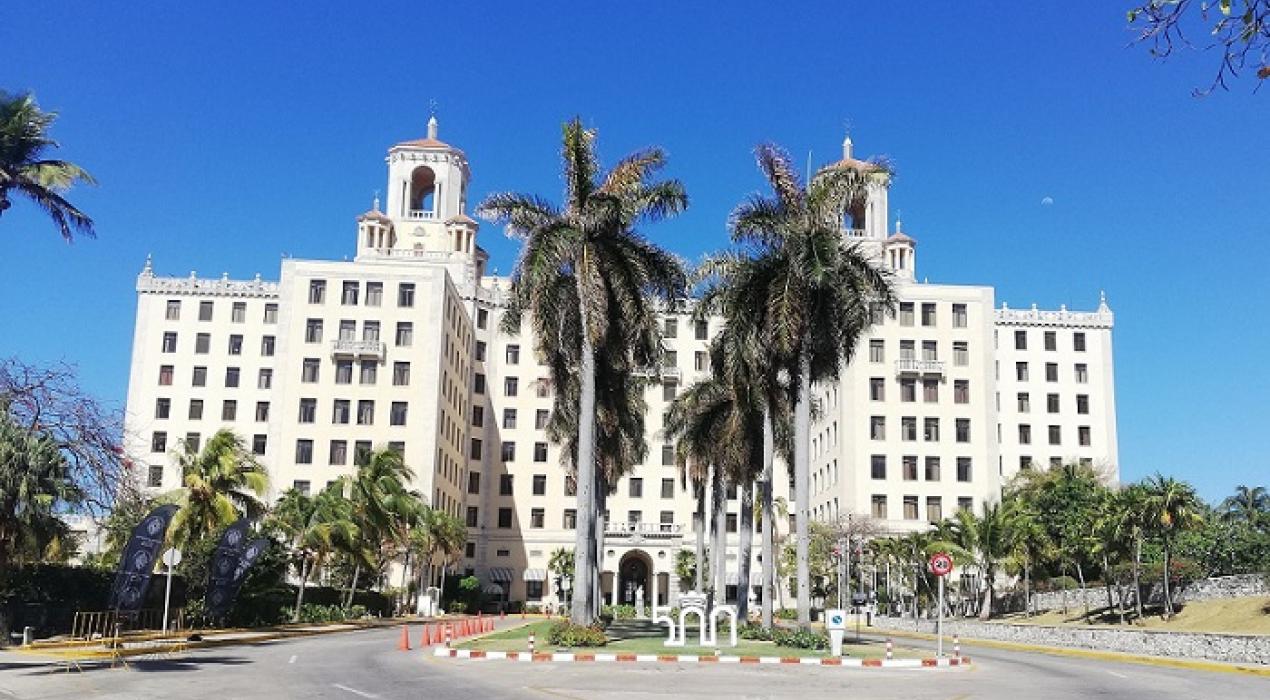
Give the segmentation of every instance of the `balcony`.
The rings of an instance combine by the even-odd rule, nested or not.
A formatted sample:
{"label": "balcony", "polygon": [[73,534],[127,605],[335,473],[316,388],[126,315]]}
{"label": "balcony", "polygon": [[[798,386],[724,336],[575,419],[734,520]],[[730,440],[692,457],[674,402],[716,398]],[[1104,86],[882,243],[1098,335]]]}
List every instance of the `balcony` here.
{"label": "balcony", "polygon": [[436,218],[435,212],[430,210],[418,210],[412,209],[407,212],[407,219],[414,220],[432,220]]}
{"label": "balcony", "polygon": [[379,359],[383,357],[385,353],[386,344],[378,340],[337,339],[332,342],[331,346],[332,356],[352,356],[360,358],[370,358]]}
{"label": "balcony", "polygon": [[682,526],[677,524],[648,523],[636,522],[611,522],[605,524],[605,533],[606,539],[638,541],[649,540],[665,540],[682,538]]}
{"label": "balcony", "polygon": [[658,378],[664,382],[677,383],[682,381],[682,371],[676,366],[664,366],[660,367],[640,367],[633,370],[633,375],[646,378]]}
{"label": "balcony", "polygon": [[905,359],[898,359],[895,364],[897,375],[931,375],[944,376],[944,361],[930,360]]}

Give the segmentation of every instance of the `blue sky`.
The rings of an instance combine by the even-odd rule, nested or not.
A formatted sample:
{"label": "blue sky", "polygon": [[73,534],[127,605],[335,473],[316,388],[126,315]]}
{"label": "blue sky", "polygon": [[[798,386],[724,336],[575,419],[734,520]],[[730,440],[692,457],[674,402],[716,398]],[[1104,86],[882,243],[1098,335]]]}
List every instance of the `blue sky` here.
{"label": "blue sky", "polygon": [[[1160,471],[1190,479],[1212,500],[1241,484],[1267,483],[1270,415],[1270,285],[1264,271],[1270,259],[1270,131],[1265,130],[1270,94],[1253,95],[1250,80],[1201,100],[1190,89],[1211,79],[1216,56],[1193,51],[1161,65],[1130,43],[1120,2],[855,6],[864,3],[541,3],[397,3],[362,9],[359,3],[216,3],[214,8],[179,4],[16,3],[5,8],[0,34],[5,53],[0,90],[34,90],[43,106],[63,113],[55,129],[62,155],[87,167],[101,183],[72,197],[97,220],[99,238],[64,245],[48,223],[22,202],[2,218],[0,356],[76,363],[88,388],[112,403],[125,400],[137,273],[150,252],[158,273],[277,277],[280,255],[338,259],[352,254],[355,220],[384,180],[383,152],[392,142],[423,135],[430,100],[437,100],[442,138],[465,149],[473,166],[473,202],[489,191],[512,189],[558,196],[558,125],[575,114],[598,129],[607,160],[652,143],[666,148],[693,201],[688,213],[647,233],[690,259],[726,244],[725,216],[742,197],[761,186],[751,155],[754,144],[772,140],[820,163],[834,158],[848,124],[860,155],[889,155],[899,172],[889,201],[919,242],[919,274],[933,282],[991,284],[1010,306],[1093,308],[1103,288],[1117,316],[1115,343],[1121,463],[1125,480]],[[515,257],[513,244],[487,225],[480,240],[504,273]]]}

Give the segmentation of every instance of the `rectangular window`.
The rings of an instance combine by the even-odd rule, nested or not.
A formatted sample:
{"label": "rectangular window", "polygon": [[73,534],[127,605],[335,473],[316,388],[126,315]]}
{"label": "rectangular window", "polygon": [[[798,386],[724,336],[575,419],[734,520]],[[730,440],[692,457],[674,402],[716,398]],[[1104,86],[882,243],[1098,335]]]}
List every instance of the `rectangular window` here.
{"label": "rectangular window", "polygon": [[357,425],[372,425],[374,422],[374,400],[359,400],[357,406]]}
{"label": "rectangular window", "polygon": [[576,496],[576,481],[574,477],[566,474],[564,485],[564,495],[567,497],[572,497]]}
{"label": "rectangular window", "polygon": [[380,338],[380,325],[378,321],[365,321],[363,324],[362,340],[369,342],[377,342]]}
{"label": "rectangular window", "polygon": [[905,360],[911,360],[916,359],[915,354],[915,345],[913,340],[900,340],[900,359]]}
{"label": "rectangular window", "polygon": [[575,530],[577,526],[577,516],[576,509],[566,509],[563,511],[562,524],[562,529],[569,530]]}
{"label": "rectangular window", "polygon": [[308,300],[310,304],[323,304],[325,299],[326,284],[325,280],[310,280]]}
{"label": "rectangular window", "polygon": [[1057,425],[1050,425],[1048,428],[1048,441],[1050,445],[1061,445],[1061,426]]}
{"label": "rectangular window", "polygon": [[886,479],[886,474],[887,468],[885,455],[871,455],[871,478],[877,480],[882,480]]}
{"label": "rectangular window", "polygon": [[222,404],[222,410],[221,419],[224,421],[236,421],[236,414],[237,404],[236,400],[224,400]]}
{"label": "rectangular window", "polygon": [[938,442],[940,438],[939,422],[939,418],[935,417],[928,417],[924,419],[924,440],[928,442]]}
{"label": "rectangular window", "polygon": [[504,380],[504,395],[510,397],[514,397],[518,395],[518,377],[506,377]]}
{"label": "rectangular window", "polygon": [[335,383],[341,385],[352,384],[353,364],[352,360],[337,360],[335,363]]}
{"label": "rectangular window", "polygon": [[924,475],[926,481],[940,481],[941,476],[940,471],[940,457],[929,456],[925,458],[925,468]]}
{"label": "rectangular window", "polygon": [[180,300],[168,300],[166,303],[165,318],[166,320],[173,321],[179,320],[180,316],[180,310],[181,304]]}
{"label": "rectangular window", "polygon": [[396,324],[395,339],[395,344],[399,347],[408,347],[412,345],[413,339],[413,326],[411,322],[399,322]]}
{"label": "rectangular window", "polygon": [[170,386],[173,384],[174,372],[174,366],[170,365],[163,365],[160,367],[158,383],[161,386]]}
{"label": "rectangular window", "polygon": [[267,303],[264,307],[263,322],[266,324],[277,324],[278,306],[276,303]]}
{"label": "rectangular window", "polygon": [[275,353],[275,336],[270,335],[262,336],[260,354],[264,357],[272,357]]}
{"label": "rectangular window", "polygon": [[966,328],[968,324],[967,311],[967,304],[955,303],[952,305],[953,325],[954,328]]}
{"label": "rectangular window", "polygon": [[922,341],[922,359],[926,361],[938,361],[937,342],[928,340],[926,341]]}
{"label": "rectangular window", "polygon": [[517,425],[517,409],[511,408],[506,408],[503,410],[502,423],[503,429],[515,429]]}
{"label": "rectangular window", "polygon": [[485,394],[486,388],[486,379],[484,373],[475,373],[473,378],[474,382],[473,389],[474,393],[482,395]]}
{"label": "rectangular window", "polygon": [[468,506],[466,509],[466,526],[472,528],[478,527],[479,523],[479,509],[475,506]]}
{"label": "rectangular window", "polygon": [[1030,394],[1027,392],[1019,392],[1017,395],[1017,405],[1019,413],[1030,413]]}
{"label": "rectangular window", "polygon": [[366,282],[365,306],[377,307],[382,305],[383,287],[383,282]]}
{"label": "rectangular window", "polygon": [[1015,348],[1017,350],[1027,350],[1027,332],[1023,330],[1018,330],[1014,332]]}
{"label": "rectangular window", "polygon": [[918,497],[914,495],[907,495],[903,497],[904,517],[907,520],[918,520]]}
{"label": "rectangular window", "polygon": [[668,402],[676,399],[678,386],[676,382],[668,381],[662,385],[663,393],[663,400]]}
{"label": "rectangular window", "polygon": [[1079,394],[1076,396],[1077,412],[1079,414],[1089,414],[1089,396],[1085,394]]}
{"label": "rectangular window", "polygon": [[369,441],[359,440],[354,442],[354,448],[353,457],[356,462],[361,463],[369,459],[372,449],[372,443]]}
{"label": "rectangular window", "polygon": [[1091,431],[1089,426],[1078,426],[1078,441],[1080,446],[1091,446]]}
{"label": "rectangular window", "polygon": [[675,463],[675,450],[673,444],[663,444],[661,450],[661,464],[664,466],[673,466]]}
{"label": "rectangular window", "polygon": [[339,322],[338,338],[341,340],[351,341],[356,339],[356,321],[349,319],[344,319]]}
{"label": "rectangular window", "polygon": [[708,322],[699,320],[694,322],[694,336],[696,340],[706,340],[708,337]]}
{"label": "rectangular window", "polygon": [[962,443],[966,443],[970,442],[970,419],[966,418],[958,418],[956,421],[956,442]]}
{"label": "rectangular window", "polygon": [[175,353],[177,349],[177,332],[166,332],[163,334],[162,349],[162,353]]}
{"label": "rectangular window", "polygon": [[270,389],[272,385],[272,379],[273,373],[272,369],[267,368],[263,368],[258,371],[258,378],[257,385],[258,389]]}
{"label": "rectangular window", "polygon": [[210,350],[210,333],[199,333],[196,335],[195,352],[197,354],[208,354]]}
{"label": "rectangular window", "polygon": [[155,415],[155,419],[165,419],[169,418],[170,412],[171,400],[167,398],[159,398],[156,400]]}
{"label": "rectangular window", "polygon": [[939,380],[935,379],[925,379],[923,382],[923,401],[927,403],[938,403],[938,394]]}
{"label": "rectangular window", "polygon": [[514,479],[514,475],[508,474],[501,474],[499,482],[499,495],[504,496],[512,496],[514,491],[513,487]]}
{"label": "rectangular window", "polygon": [[[530,528],[535,529],[541,529],[545,527],[545,509],[540,507],[531,508]],[[541,588],[538,596],[541,597]],[[532,583],[537,583],[541,584],[541,582],[529,582]]]}
{"label": "rectangular window", "polygon": [[1020,456],[1019,461],[1019,470],[1027,470],[1031,468],[1033,462],[1032,457],[1028,456]]}
{"label": "rectangular window", "polygon": [[487,344],[483,341],[477,341],[475,347],[475,360],[481,362],[485,361]]}
{"label": "rectangular window", "polygon": [[1060,413],[1060,395],[1056,393],[1047,394],[1047,413]]}
{"label": "rectangular window", "polygon": [[350,422],[351,406],[350,400],[342,399],[335,399],[333,403],[332,424],[347,424]]}
{"label": "rectangular window", "polygon": [[871,498],[871,514],[874,519],[884,520],[888,518],[887,510],[887,496],[882,494],[874,494]]}
{"label": "rectangular window", "polygon": [[306,320],[305,333],[305,343],[316,343],[321,342],[322,338],[323,322],[321,319],[315,319],[311,318]]}
{"label": "rectangular window", "polygon": [[301,381],[304,383],[315,383],[319,381],[320,359],[316,358],[304,358],[302,365],[302,374]]}
{"label": "rectangular window", "polygon": [[911,378],[900,379],[901,394],[900,398],[902,402],[916,402],[916,380]]}
{"label": "rectangular window", "polygon": [[872,440],[885,440],[885,416],[871,416],[870,421],[870,436]]}
{"label": "rectangular window", "polygon": [[484,423],[484,408],[481,406],[474,406],[472,410],[472,418],[471,422],[474,427],[483,427]]}
{"label": "rectangular window", "polygon": [[410,377],[410,362],[393,362],[393,378],[392,382],[394,386],[405,386],[409,385]]}
{"label": "rectangular window", "polygon": [[316,399],[312,398],[301,398],[299,404],[299,410],[298,423],[314,423],[316,415]]}
{"label": "rectangular window", "polygon": [[535,463],[545,463],[548,458],[548,444],[545,442],[534,442],[534,452],[533,459]]}
{"label": "rectangular window", "polygon": [[252,449],[253,454],[258,455],[265,455],[267,448],[267,435],[263,434],[253,434]]}
{"label": "rectangular window", "polygon": [[918,460],[917,456],[909,455],[902,456],[902,476],[904,481],[916,481],[918,478]]}
{"label": "rectangular window", "polygon": [[1045,367],[1046,369],[1046,382],[1058,382],[1058,367],[1057,363],[1046,363]]}
{"label": "rectangular window", "polygon": [[1045,331],[1043,336],[1044,340],[1044,349],[1047,351],[1057,351],[1057,336],[1056,331]]}
{"label": "rectangular window", "polygon": [[958,457],[956,462],[957,468],[957,482],[970,482],[972,479],[972,459],[969,457]]}
{"label": "rectangular window", "polygon": [[229,335],[228,350],[228,355],[242,355],[243,336],[238,334]]}
{"label": "rectangular window", "polygon": [[899,320],[901,326],[914,326],[914,304],[911,302],[901,302],[899,305]]}
{"label": "rectangular window", "polygon": [[1062,467],[1062,457],[1055,457],[1051,457],[1049,461],[1049,465],[1051,470],[1056,470]]}
{"label": "rectangular window", "polygon": [[502,441],[501,446],[500,457],[503,462],[510,462],[515,461],[515,441]]}
{"label": "rectangular window", "polygon": [[954,380],[954,403],[959,404],[968,404],[970,400],[970,393],[969,380]]}
{"label": "rectangular window", "polygon": [[629,510],[627,516],[627,523],[638,525],[642,521],[642,511],[636,510]]}
{"label": "rectangular window", "polygon": [[968,342],[964,341],[957,341],[953,343],[953,355],[954,365],[962,367],[968,366],[969,362]]}
{"label": "rectangular window", "polygon": [[1027,445],[1031,444],[1031,426],[1027,424],[1020,424],[1018,427],[1018,440],[1020,445]]}
{"label": "rectangular window", "polygon": [[674,532],[674,511],[664,510],[659,512],[659,521],[660,531],[668,533]]}
{"label": "rectangular window", "polygon": [[255,418],[257,422],[267,422],[269,417],[269,402],[265,401],[260,401],[256,403]]}
{"label": "rectangular window", "polygon": [[202,399],[191,399],[189,403],[188,412],[188,420],[201,420],[203,415],[203,410],[204,404]]}
{"label": "rectangular window", "polygon": [[225,387],[230,388],[237,388],[240,384],[240,368],[236,367],[229,367],[226,369],[225,380]]}
{"label": "rectangular window", "polygon": [[643,482],[642,478],[633,477],[629,479],[628,484],[629,489],[628,494],[630,498],[642,498],[643,488]]}
{"label": "rectangular window", "polygon": [[545,495],[547,486],[547,476],[544,474],[534,474],[532,480],[532,491],[533,495],[540,496]]}
{"label": "rectangular window", "polygon": [[660,494],[662,499],[669,499],[674,497],[675,488],[674,487],[674,478],[663,478],[661,481],[661,485]]}
{"label": "rectangular window", "polygon": [[233,302],[231,309],[231,322],[236,323],[244,323],[246,315],[246,302]]}
{"label": "rectangular window", "polygon": [[922,325],[928,327],[936,325],[936,303],[923,303],[921,307]]}
{"label": "rectangular window", "polygon": [[1074,368],[1075,382],[1084,384],[1088,382],[1088,374],[1087,365],[1082,363],[1077,363]]}
{"label": "rectangular window", "polygon": [[482,458],[482,440],[478,438],[471,438],[470,445],[469,458],[473,460],[478,460]]}
{"label": "rectangular window", "polygon": [[331,440],[329,444],[329,464],[337,466],[345,465],[347,461],[347,441],[343,440]]}
{"label": "rectangular window", "polygon": [[311,464],[313,455],[313,441],[308,439],[298,439],[296,445],[295,463],[300,464]]}
{"label": "rectangular window", "polygon": [[1024,381],[1028,381],[1029,375],[1028,366],[1028,362],[1016,362],[1016,380],[1021,382]]}
{"label": "rectangular window", "polygon": [[360,385],[372,385],[376,384],[377,378],[377,369],[378,365],[376,361],[372,360],[363,360],[360,365]]}
{"label": "rectangular window", "polygon": [[167,438],[167,433],[164,431],[156,431],[152,433],[151,452],[166,452]]}
{"label": "rectangular window", "polygon": [[498,528],[503,529],[508,529],[512,527],[512,508],[506,507],[498,509]]}
{"label": "rectangular window", "polygon": [[904,441],[917,441],[917,421],[916,417],[908,416],[901,417],[901,439]]}
{"label": "rectangular window", "polygon": [[468,479],[467,494],[480,494],[480,472],[474,471],[468,472]]}
{"label": "rectangular window", "polygon": [[210,301],[201,301],[199,307],[199,314],[198,321],[211,321],[213,317],[214,302]]}
{"label": "rectangular window", "polygon": [[926,496],[927,516],[927,521],[932,524],[938,523],[943,520],[942,513],[942,499],[938,496]]}
{"label": "rectangular window", "polygon": [[478,309],[477,314],[477,325],[478,329],[485,329],[488,324],[488,309]]}
{"label": "rectangular window", "polygon": [[735,513],[727,513],[725,521],[726,533],[734,533],[738,532],[738,515]]}
{"label": "rectangular window", "polygon": [[390,410],[390,425],[397,426],[404,426],[407,422],[407,414],[408,406],[407,402],[392,402]]}
{"label": "rectangular window", "polygon": [[506,346],[505,352],[505,360],[506,364],[513,365],[519,364],[520,354],[520,346],[515,344]]}
{"label": "rectangular window", "polygon": [[958,510],[962,511],[971,512],[973,509],[973,499],[970,497],[958,497]]}
{"label": "rectangular window", "polygon": [[192,386],[197,387],[205,387],[207,382],[207,367],[199,366],[194,366],[192,374]]}
{"label": "rectangular window", "polygon": [[1084,352],[1086,349],[1086,337],[1084,332],[1075,332],[1073,335],[1073,347],[1076,352]]}
{"label": "rectangular window", "polygon": [[885,401],[885,379],[876,377],[874,378],[870,378],[870,400],[875,401]]}
{"label": "rectangular window", "polygon": [[414,307],[415,285],[412,283],[401,283],[398,287],[398,295],[397,306],[405,308]]}
{"label": "rectangular window", "polygon": [[870,362],[875,363],[883,363],[885,360],[884,340],[878,339],[871,339],[869,342]]}

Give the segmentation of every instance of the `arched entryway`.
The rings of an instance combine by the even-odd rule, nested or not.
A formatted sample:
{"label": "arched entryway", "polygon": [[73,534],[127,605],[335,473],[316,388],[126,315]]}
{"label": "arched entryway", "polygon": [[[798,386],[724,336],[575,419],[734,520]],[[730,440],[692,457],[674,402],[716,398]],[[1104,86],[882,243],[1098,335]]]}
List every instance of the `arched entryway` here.
{"label": "arched entryway", "polygon": [[651,558],[645,553],[639,550],[633,550],[623,555],[618,566],[617,589],[617,604],[635,605],[637,589],[642,587],[645,606],[654,600],[655,586],[653,576],[653,563]]}

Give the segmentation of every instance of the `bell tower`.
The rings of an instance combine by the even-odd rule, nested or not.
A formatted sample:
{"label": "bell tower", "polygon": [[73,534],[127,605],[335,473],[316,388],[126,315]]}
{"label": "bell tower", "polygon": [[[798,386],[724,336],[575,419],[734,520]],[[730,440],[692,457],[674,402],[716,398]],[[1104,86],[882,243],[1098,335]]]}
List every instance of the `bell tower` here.
{"label": "bell tower", "polygon": [[390,241],[389,254],[408,256],[415,253],[455,253],[467,256],[477,255],[476,234],[478,226],[465,212],[470,169],[463,151],[438,139],[438,120],[433,116],[428,120],[426,137],[397,143],[390,148],[386,160],[388,167],[387,200],[383,215],[392,222],[392,236],[381,239]]}

